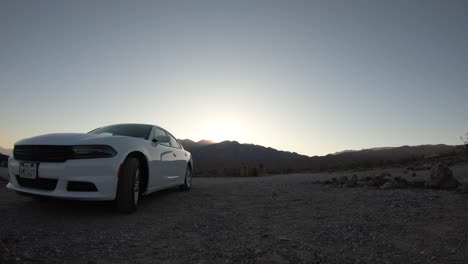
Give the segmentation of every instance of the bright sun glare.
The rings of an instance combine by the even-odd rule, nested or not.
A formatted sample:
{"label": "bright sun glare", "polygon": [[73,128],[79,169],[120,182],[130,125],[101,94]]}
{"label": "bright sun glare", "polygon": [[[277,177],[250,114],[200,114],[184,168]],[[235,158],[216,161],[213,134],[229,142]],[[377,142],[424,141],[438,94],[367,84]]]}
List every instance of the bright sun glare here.
{"label": "bright sun glare", "polygon": [[243,132],[240,126],[238,125],[223,123],[218,123],[209,126],[204,134],[206,138],[206,139],[211,140],[216,142],[220,142],[226,140],[239,140],[244,137],[243,136]]}

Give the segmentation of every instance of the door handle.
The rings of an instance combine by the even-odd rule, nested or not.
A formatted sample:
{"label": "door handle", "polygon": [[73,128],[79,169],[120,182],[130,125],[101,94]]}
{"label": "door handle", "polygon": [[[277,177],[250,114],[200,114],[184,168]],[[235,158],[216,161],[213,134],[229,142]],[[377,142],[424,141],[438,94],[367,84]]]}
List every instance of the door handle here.
{"label": "door handle", "polygon": [[173,151],[173,156],[176,157],[177,156]]}

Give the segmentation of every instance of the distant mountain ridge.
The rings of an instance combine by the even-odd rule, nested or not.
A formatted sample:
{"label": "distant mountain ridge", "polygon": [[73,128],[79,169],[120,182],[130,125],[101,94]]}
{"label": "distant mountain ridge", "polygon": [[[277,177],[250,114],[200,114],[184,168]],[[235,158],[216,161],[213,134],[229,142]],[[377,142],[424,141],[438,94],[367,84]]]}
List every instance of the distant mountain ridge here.
{"label": "distant mountain ridge", "polygon": [[201,140],[197,142],[193,141],[189,139],[181,139],[183,140],[179,140],[179,141],[186,150],[190,151],[196,148],[197,148],[213,144],[215,144],[217,143],[209,140]]}
{"label": "distant mountain ridge", "polygon": [[377,147],[375,148],[366,149],[356,150],[345,150],[333,153],[333,155],[336,155],[346,153],[361,151],[372,151],[385,150],[394,148],[396,147]]}
{"label": "distant mountain ridge", "polygon": [[382,166],[399,163],[406,163],[429,158],[447,155],[454,155],[459,151],[457,147],[442,144],[436,145],[405,146],[397,147],[383,147],[360,150],[346,151],[325,155],[327,156],[315,156],[311,157],[293,152],[283,151],[277,150],[273,148],[252,144],[242,144],[236,141],[224,141],[219,143],[215,143],[207,140],[196,142],[189,140],[180,140],[181,144],[192,153],[196,171],[200,174],[205,175],[235,175],[240,167],[244,165],[257,166],[261,163],[270,173],[278,173],[302,171],[312,171],[335,170],[363,168]]}
{"label": "distant mountain ridge", "polygon": [[12,151],[11,149],[7,149],[2,147],[0,147],[0,153],[8,156],[12,156]]}

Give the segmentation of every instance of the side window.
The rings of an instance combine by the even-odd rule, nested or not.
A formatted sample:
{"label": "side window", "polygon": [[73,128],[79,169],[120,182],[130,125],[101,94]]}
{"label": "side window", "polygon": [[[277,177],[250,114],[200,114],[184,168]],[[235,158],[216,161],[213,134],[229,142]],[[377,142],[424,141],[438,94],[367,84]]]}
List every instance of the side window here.
{"label": "side window", "polygon": [[170,142],[172,147],[176,148],[180,148],[179,144],[175,138],[171,135],[169,133],[170,138]]}
{"label": "side window", "polygon": [[[154,137],[161,135],[167,135],[165,131],[157,127],[155,128]],[[166,146],[170,146],[170,143],[168,142],[164,143],[159,143],[162,145]]]}

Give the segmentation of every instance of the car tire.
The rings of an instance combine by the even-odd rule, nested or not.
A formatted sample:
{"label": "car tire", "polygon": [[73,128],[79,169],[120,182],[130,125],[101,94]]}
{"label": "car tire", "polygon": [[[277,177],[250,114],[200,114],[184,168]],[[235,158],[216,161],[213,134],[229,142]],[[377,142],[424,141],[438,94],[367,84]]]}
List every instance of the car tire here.
{"label": "car tire", "polygon": [[140,177],[141,173],[140,164],[138,159],[132,157],[128,157],[121,166],[118,181],[116,197],[115,204],[118,211],[124,213],[130,213],[134,212],[137,208],[140,196]]}
{"label": "car tire", "polygon": [[191,166],[187,166],[187,167],[185,175],[184,184],[179,186],[179,189],[183,191],[189,191],[191,189],[192,181],[192,171],[190,167]]}

